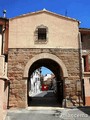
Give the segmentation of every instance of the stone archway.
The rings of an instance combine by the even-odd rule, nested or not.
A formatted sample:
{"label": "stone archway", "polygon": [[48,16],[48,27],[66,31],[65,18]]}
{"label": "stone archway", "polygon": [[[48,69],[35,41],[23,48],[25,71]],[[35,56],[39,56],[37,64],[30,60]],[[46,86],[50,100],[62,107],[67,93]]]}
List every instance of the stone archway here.
{"label": "stone archway", "polygon": [[68,74],[67,69],[65,65],[61,59],[60,59],[56,56],[52,54],[48,53],[43,53],[39,54],[35,56],[31,59],[29,60],[25,67],[23,76],[24,78],[28,78],[28,72],[32,64],[36,61],[40,59],[46,59],[47,58],[53,60],[60,65],[61,69],[62,69],[63,77],[66,78],[68,77]]}
{"label": "stone archway", "polygon": [[[28,91],[28,81],[27,81],[29,78],[30,67],[31,69],[32,67],[33,63],[35,67],[35,63],[37,63],[41,64],[39,63],[43,60],[44,61],[50,60],[48,61],[54,61],[60,68],[62,72],[63,80],[66,78],[68,78],[68,74],[67,69],[65,65],[61,59],[60,59],[56,56],[52,54],[48,53],[43,53],[39,54],[35,56],[29,60],[25,67],[23,76],[26,80],[27,82],[27,91]],[[61,74],[59,72],[55,74]],[[27,98],[26,102],[27,101],[28,101],[28,97]],[[25,104],[27,104],[28,107],[28,102]],[[27,92],[27,96],[28,96],[28,92]],[[38,62],[38,61],[39,61],[40,62]],[[54,62],[52,62],[52,63],[53,63]],[[39,66],[39,67],[40,67],[41,66]]]}

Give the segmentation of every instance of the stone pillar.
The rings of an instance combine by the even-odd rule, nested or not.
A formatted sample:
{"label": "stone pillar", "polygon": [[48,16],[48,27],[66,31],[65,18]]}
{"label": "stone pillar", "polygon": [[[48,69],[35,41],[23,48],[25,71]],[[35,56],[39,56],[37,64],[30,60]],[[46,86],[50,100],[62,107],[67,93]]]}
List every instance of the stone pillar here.
{"label": "stone pillar", "polygon": [[[66,107],[78,106],[82,105],[81,94],[80,95],[78,98],[77,89],[81,89],[81,87],[79,83],[78,88],[77,87],[77,80],[69,80],[68,78],[64,78],[64,102],[66,102],[62,104],[65,104]],[[80,101],[79,99],[80,96]]]}
{"label": "stone pillar", "polygon": [[70,84],[69,80],[67,80],[69,79],[64,77],[63,80],[63,87],[64,89],[63,90],[64,94],[63,92],[64,98],[65,100],[68,95],[68,90],[67,92],[68,84]]}
{"label": "stone pillar", "polygon": [[7,91],[6,88],[7,90],[6,83],[7,79],[8,79],[5,73],[5,71],[7,68],[5,70],[5,56],[4,55],[0,55],[0,120],[3,120],[6,115],[7,109],[6,111],[7,107]]}
{"label": "stone pillar", "polygon": [[3,106],[4,94],[4,82],[1,78],[0,81],[0,120],[3,120]]}
{"label": "stone pillar", "polygon": [[26,78],[28,77],[24,78],[26,88],[25,86],[25,108],[28,107],[28,94],[27,96],[28,92],[28,84],[27,86],[28,82],[28,78]]}
{"label": "stone pillar", "polygon": [[[18,88],[19,95],[18,93],[19,96],[15,99],[17,99],[17,107],[22,108],[26,108],[28,104],[27,103],[27,78],[24,78],[22,81],[20,87],[21,85],[21,89]],[[19,97],[21,97],[20,101],[19,99],[18,101]]]}

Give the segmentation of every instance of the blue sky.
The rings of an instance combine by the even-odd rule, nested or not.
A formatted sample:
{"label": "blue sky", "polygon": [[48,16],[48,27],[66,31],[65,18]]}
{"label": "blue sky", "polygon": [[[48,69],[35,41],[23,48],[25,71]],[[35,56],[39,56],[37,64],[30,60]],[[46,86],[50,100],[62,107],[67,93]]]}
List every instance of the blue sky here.
{"label": "blue sky", "polygon": [[42,74],[41,72],[42,75],[51,74],[53,72],[51,71],[45,67],[43,67],[41,68]]}
{"label": "blue sky", "polygon": [[[67,16],[73,18],[77,19],[77,20],[81,21],[81,23],[80,27],[85,28],[90,28],[90,0],[0,0],[0,14],[1,18],[3,16],[2,12],[5,8],[7,11],[7,18],[11,18],[19,15],[24,14],[31,12],[42,10],[44,8],[50,11],[63,15],[65,15],[65,14],[67,10]],[[45,68],[42,69],[42,74],[51,73],[51,71]]]}
{"label": "blue sky", "polygon": [[45,8],[50,11],[63,15],[65,15],[65,11],[67,11],[67,16],[70,17],[74,18],[80,21],[81,21],[81,23],[80,27],[86,28],[90,28],[90,0],[24,0],[26,1],[22,0],[0,0],[0,16],[3,16],[2,12],[4,8],[5,9],[7,10],[7,17],[10,18],[23,14],[30,12],[38,11],[39,10],[43,10],[41,9]]}

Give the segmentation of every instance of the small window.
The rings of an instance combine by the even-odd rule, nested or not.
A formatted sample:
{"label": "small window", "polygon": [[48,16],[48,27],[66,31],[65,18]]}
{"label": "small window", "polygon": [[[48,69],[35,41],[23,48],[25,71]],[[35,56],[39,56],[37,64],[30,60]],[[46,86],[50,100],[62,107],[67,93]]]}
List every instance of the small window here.
{"label": "small window", "polygon": [[0,25],[0,33],[2,33],[2,25]]}
{"label": "small window", "polygon": [[89,55],[85,55],[84,57],[83,55],[83,71],[86,72],[90,72],[90,56]]}
{"label": "small window", "polygon": [[35,36],[35,43],[47,43],[48,35],[48,28],[46,26],[42,25],[41,25],[37,27],[34,34]]}
{"label": "small window", "polygon": [[81,42],[83,42],[83,35],[81,33]]}
{"label": "small window", "polygon": [[87,72],[87,56],[83,56],[83,60],[84,72]]}
{"label": "small window", "polygon": [[44,28],[38,28],[38,40],[46,40],[46,29]]}

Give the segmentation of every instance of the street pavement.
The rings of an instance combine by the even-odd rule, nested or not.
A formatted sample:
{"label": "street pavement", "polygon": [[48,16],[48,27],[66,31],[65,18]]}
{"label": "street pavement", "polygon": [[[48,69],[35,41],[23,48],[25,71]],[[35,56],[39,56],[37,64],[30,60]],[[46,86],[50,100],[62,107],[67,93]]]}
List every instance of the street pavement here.
{"label": "street pavement", "polygon": [[6,120],[90,120],[90,108],[70,108],[72,109],[68,108],[50,107],[44,107],[46,108],[40,107],[30,107],[27,109],[23,109],[9,110],[7,115]]}
{"label": "street pavement", "polygon": [[38,94],[31,98],[33,99],[29,102],[29,106],[35,106],[42,107],[40,106],[47,107],[60,107],[61,105],[55,96],[55,93],[54,95],[53,90],[48,90],[50,91],[42,91],[42,92]]}
{"label": "street pavement", "polygon": [[6,119],[4,120],[90,120],[90,107],[84,107],[74,108],[76,107],[70,108],[61,108],[61,106],[57,101],[57,100],[54,95],[52,91],[47,91],[49,92],[43,92],[38,95],[40,96],[33,97],[32,100],[29,105],[31,105],[26,109],[9,109],[7,115]]}

